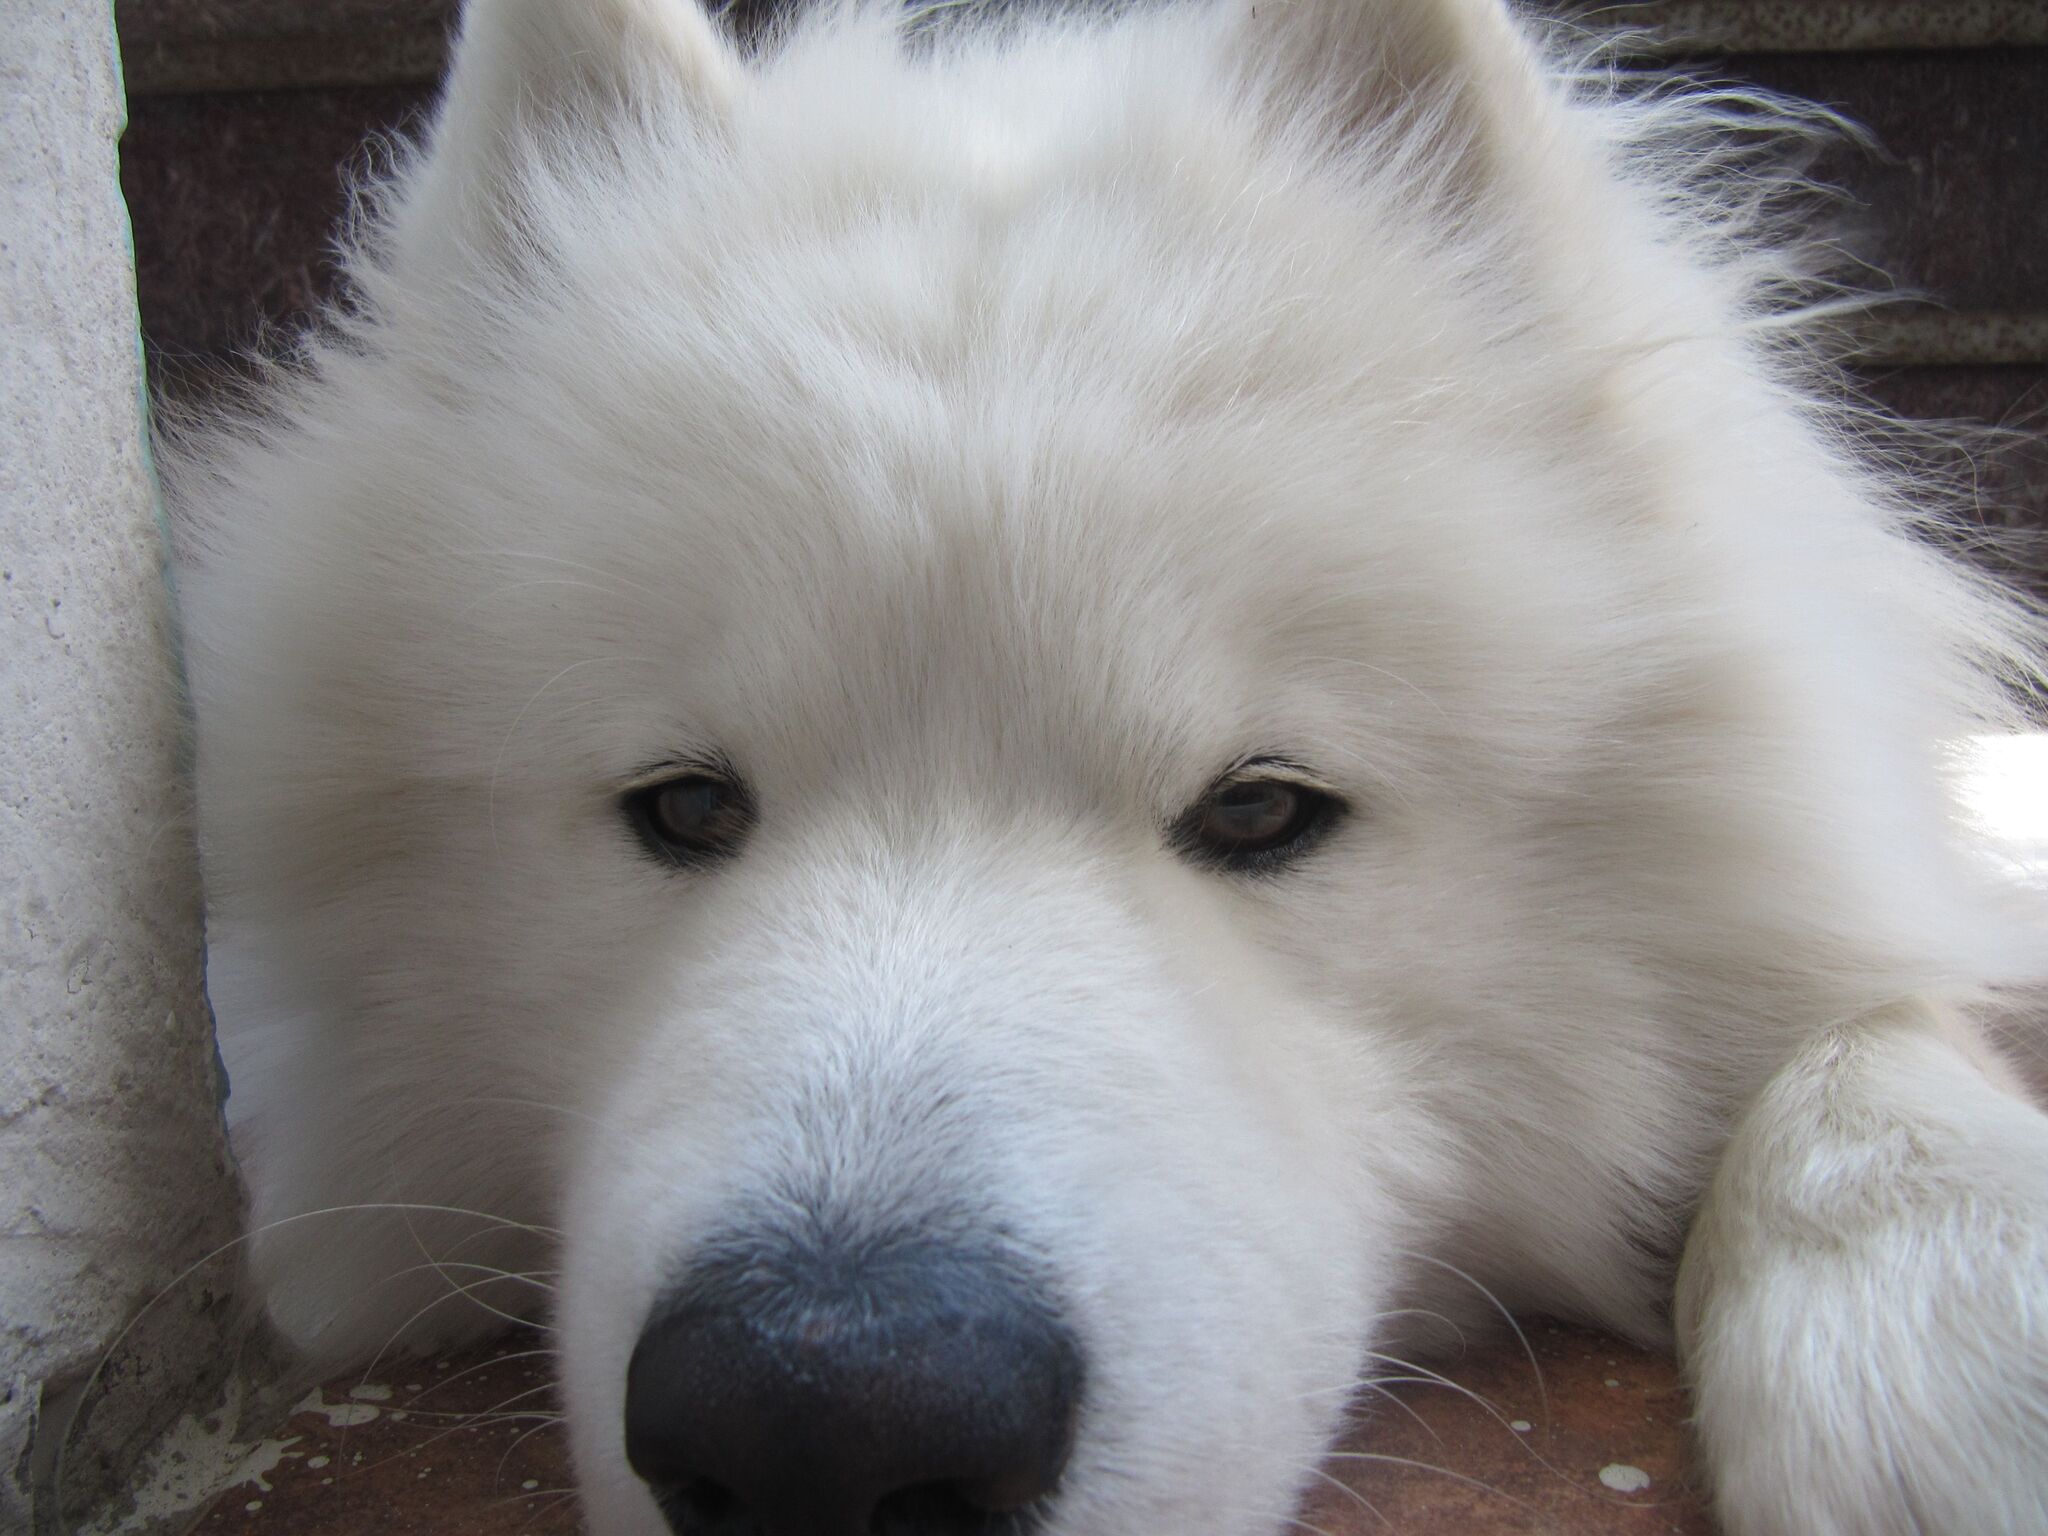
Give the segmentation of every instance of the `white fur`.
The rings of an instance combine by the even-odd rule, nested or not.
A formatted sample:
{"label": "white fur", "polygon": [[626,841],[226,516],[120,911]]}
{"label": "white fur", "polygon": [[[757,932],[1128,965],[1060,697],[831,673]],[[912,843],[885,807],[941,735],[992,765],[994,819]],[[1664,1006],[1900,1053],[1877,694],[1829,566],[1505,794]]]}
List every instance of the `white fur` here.
{"label": "white fur", "polygon": [[[1611,92],[1551,66],[1487,0],[1243,0],[1013,22],[829,8],[746,61],[682,0],[489,0],[471,9],[439,126],[388,187],[351,268],[356,294],[258,417],[175,456],[217,992],[273,1315],[323,1363],[446,1341],[539,1306],[549,1271],[576,1464],[598,1536],[662,1529],[620,1446],[624,1363],[653,1297],[729,1212],[800,1185],[857,1221],[996,1221],[1058,1275],[1090,1360],[1085,1419],[1048,1536],[1278,1531],[1371,1348],[1415,1345],[1393,1314],[1542,1306],[1665,1340],[1678,1252],[1710,1474],[1736,1533],[2046,1529],[2048,1133],[1961,1022],[1990,989],[2048,971],[2048,943],[1966,847],[1940,743],[2008,723],[2002,684],[2033,669],[2029,617],[1914,537],[1912,514],[1793,387],[1773,315],[1796,271],[1764,227],[1777,188],[1711,99]],[[1161,831],[1223,768],[1262,750],[1312,765],[1355,807],[1334,838],[1291,872],[1250,881],[1187,865]],[[675,875],[634,849],[616,802],[652,765],[718,750],[750,778],[762,815],[742,856],[712,873]]]}
{"label": "white fur", "polygon": [[1799,1530],[1860,1536],[1979,1530],[2048,1530],[2048,1355],[2041,1345],[2042,1276],[2048,1269],[2048,1203],[2043,1200],[2048,1124],[1992,1059],[1924,1007],[1908,1004],[1812,1040],[1742,1115],[1689,1241],[1677,1299],[1698,1396],[1698,1425],[1732,1536]]}

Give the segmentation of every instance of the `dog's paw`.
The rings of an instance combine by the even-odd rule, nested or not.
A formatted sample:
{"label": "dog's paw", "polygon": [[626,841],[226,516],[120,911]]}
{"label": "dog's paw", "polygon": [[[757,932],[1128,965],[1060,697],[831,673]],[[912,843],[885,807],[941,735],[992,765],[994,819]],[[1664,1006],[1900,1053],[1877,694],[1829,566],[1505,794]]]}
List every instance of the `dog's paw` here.
{"label": "dog's paw", "polygon": [[1678,1288],[1678,1322],[1696,1395],[1698,1439],[1729,1536],[1918,1536],[2048,1532],[2048,1118],[1973,1060],[1967,1044],[1926,1009],[1907,1008],[1819,1039],[1775,1077],[1739,1122],[1688,1243]]}

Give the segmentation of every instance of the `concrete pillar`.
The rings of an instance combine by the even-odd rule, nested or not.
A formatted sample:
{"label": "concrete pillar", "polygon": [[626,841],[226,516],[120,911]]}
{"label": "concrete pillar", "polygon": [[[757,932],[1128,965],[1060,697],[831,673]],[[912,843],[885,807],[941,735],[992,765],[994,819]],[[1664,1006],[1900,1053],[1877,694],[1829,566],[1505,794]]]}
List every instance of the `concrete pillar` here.
{"label": "concrete pillar", "polygon": [[219,1082],[202,988],[200,909],[170,619],[147,453],[128,226],[117,183],[116,144],[125,113],[107,0],[6,0],[0,31],[0,878],[5,917],[0,933],[0,1531],[71,1531],[124,1499],[140,1456],[172,1421],[215,1400],[232,1366],[231,1260],[174,1282],[191,1262],[235,1236],[240,1204],[218,1117]]}

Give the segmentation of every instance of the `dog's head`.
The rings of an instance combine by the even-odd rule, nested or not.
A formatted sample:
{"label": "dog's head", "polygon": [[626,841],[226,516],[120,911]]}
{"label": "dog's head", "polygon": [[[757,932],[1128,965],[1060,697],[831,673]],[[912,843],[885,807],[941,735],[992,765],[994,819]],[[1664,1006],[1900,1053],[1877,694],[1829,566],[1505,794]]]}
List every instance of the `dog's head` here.
{"label": "dog's head", "polygon": [[[1465,1279],[1653,1333],[1657,1279],[1729,1097],[1775,1049],[1737,1032],[1796,994],[1809,855],[1851,815],[1806,792],[1841,767],[1786,726],[1813,702],[1771,625],[1831,621],[1830,596],[1730,605],[1729,517],[1796,545],[1752,504],[1799,486],[1821,518],[1843,482],[1724,335],[1728,277],[1664,228],[1496,8],[1479,0],[1289,0],[964,29],[837,12],[744,61],[685,0],[500,0],[469,17],[445,108],[355,264],[360,301],[271,428],[188,469],[184,498],[221,509],[188,585],[213,898],[291,1060],[247,1072],[260,1215],[378,1198],[484,1210],[562,1229],[555,1319],[580,1476],[597,1531],[954,1532],[1245,1532],[1278,1523],[1396,1310],[1463,1311]],[[334,1247],[297,1226],[266,1250],[287,1319],[376,1344],[403,1316],[412,1240]],[[1868,730],[1841,743],[1860,774],[1888,772]],[[451,1244],[427,1279],[437,1286],[486,1249]]]}

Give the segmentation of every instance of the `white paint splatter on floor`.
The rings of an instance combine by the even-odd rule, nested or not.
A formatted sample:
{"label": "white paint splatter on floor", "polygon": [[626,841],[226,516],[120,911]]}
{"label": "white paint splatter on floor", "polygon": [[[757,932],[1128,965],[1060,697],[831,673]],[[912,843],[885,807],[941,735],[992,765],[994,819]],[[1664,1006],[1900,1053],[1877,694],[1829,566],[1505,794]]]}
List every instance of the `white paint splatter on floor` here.
{"label": "white paint splatter on floor", "polygon": [[1641,1469],[1627,1464],[1613,1463],[1601,1468],[1598,1474],[1599,1481],[1608,1488],[1617,1492],[1631,1494],[1643,1491],[1651,1485],[1651,1477]]}
{"label": "white paint splatter on floor", "polygon": [[325,1417],[332,1428],[344,1428],[371,1422],[379,1416],[381,1410],[372,1404],[365,1402],[327,1402],[322,1391],[317,1388],[293,1408],[293,1414],[318,1413]]}
{"label": "white paint splatter on floor", "polygon": [[118,1532],[135,1529],[178,1528],[220,1492],[247,1485],[264,1494],[272,1491],[268,1477],[285,1459],[302,1454],[288,1449],[299,1441],[296,1436],[246,1442],[234,1433],[243,1416],[245,1393],[239,1379],[229,1384],[220,1407],[210,1415],[187,1415],[154,1446],[133,1481],[133,1507],[123,1512],[116,1507],[76,1532],[74,1536],[115,1536]]}

